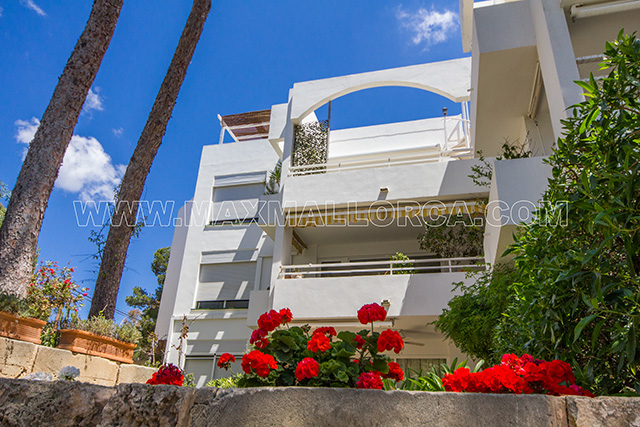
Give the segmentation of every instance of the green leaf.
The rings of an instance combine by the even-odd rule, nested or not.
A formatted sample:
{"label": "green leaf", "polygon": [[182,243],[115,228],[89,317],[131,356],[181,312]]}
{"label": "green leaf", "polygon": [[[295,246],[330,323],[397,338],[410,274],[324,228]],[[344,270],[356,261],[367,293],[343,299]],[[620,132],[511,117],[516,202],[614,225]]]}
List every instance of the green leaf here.
{"label": "green leaf", "polygon": [[388,363],[386,360],[379,358],[374,358],[373,360],[373,364],[372,366],[373,370],[377,371],[381,373],[387,373],[389,370]]}
{"label": "green leaf", "polygon": [[350,343],[354,340],[357,334],[354,333],[349,331],[342,331],[337,334],[338,338],[345,342]]}
{"label": "green leaf", "polygon": [[586,317],[581,320],[580,321],[577,325],[575,329],[573,342],[575,343],[579,337],[582,331],[593,319],[597,317],[598,316],[594,314]]}

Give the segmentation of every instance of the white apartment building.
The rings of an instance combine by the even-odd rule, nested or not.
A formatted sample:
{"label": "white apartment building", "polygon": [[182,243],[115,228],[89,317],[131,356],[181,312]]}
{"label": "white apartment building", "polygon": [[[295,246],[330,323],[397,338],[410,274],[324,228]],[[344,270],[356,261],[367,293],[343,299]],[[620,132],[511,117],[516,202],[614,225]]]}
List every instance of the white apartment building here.
{"label": "white apartment building", "polygon": [[[482,262],[497,263],[519,221],[524,221],[544,190],[549,170],[542,162],[562,132],[560,119],[567,116],[566,108],[582,100],[581,89],[572,82],[597,72],[605,41],[614,39],[621,27],[630,32],[640,27],[640,1],[541,0],[485,1],[460,0],[460,12],[463,47],[472,57],[293,84],[286,103],[274,105],[268,110],[219,117],[222,129],[219,145],[204,146],[193,199],[181,209],[175,231],[156,332],[167,339],[165,361],[175,363],[194,374],[199,385],[226,374],[215,369],[216,356],[226,352],[243,355],[258,316],[269,309],[291,308],[296,323],[359,330],[356,312],[364,303],[379,302],[388,309],[388,319],[378,327],[398,329],[407,343],[397,358],[402,367],[417,369],[465,355],[430,326],[454,294],[453,282],[468,281],[465,271],[482,268]],[[405,86],[431,91],[461,105],[461,114],[397,123],[327,131],[319,144],[301,134],[307,129],[322,130],[313,111],[335,99],[360,90],[384,86]],[[488,198],[483,255],[444,257],[420,248],[417,235],[424,230],[424,218],[468,213],[477,216],[485,213],[478,201]],[[486,157],[499,155],[505,139],[527,145],[532,157],[494,162],[493,178],[489,187],[479,187],[468,177],[481,149]],[[279,159],[282,163],[279,193],[265,196],[265,182]],[[397,251],[407,256],[411,261],[391,261]],[[221,143],[226,132],[233,136],[233,143]],[[180,339],[183,324],[189,327],[186,338]]]}

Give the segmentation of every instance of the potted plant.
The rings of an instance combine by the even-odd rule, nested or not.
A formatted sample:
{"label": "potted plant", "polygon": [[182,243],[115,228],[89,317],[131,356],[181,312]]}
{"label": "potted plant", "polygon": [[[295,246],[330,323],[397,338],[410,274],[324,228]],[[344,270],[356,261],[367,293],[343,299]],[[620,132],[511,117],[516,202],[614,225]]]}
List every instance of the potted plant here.
{"label": "potted plant", "polygon": [[60,330],[60,337],[58,348],[66,349],[74,352],[103,357],[112,360],[125,363],[132,363],[133,352],[140,337],[140,333],[134,322],[125,322],[119,326],[111,319],[106,319],[102,315],[84,320],[72,319],[66,328]]}
{"label": "potted plant", "polygon": [[41,343],[40,337],[41,331],[45,324],[50,314],[50,310],[46,304],[43,304],[29,295],[25,298],[12,294],[4,293],[0,293],[0,336],[1,336],[37,344]]}

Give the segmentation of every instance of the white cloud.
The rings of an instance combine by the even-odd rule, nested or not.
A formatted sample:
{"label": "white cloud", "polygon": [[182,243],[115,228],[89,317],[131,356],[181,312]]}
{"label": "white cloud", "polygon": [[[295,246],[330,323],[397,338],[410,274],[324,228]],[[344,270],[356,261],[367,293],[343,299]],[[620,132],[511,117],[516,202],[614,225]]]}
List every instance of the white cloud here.
{"label": "white cloud", "polygon": [[35,4],[33,0],[20,0],[20,3],[29,9],[30,9],[37,13],[38,15],[43,16],[47,16],[47,15],[42,8]]}
{"label": "white cloud", "polygon": [[[55,186],[69,192],[78,193],[81,200],[86,201],[113,200],[114,190],[119,184],[126,169],[126,165],[114,165],[110,157],[96,138],[73,135],[64,157]],[[16,140],[21,143],[29,144],[33,138],[39,125],[39,119],[33,118],[29,121],[19,120],[15,122],[18,129]]]}
{"label": "white cloud", "polygon": [[28,144],[32,141],[35,134],[40,123],[37,118],[33,117],[30,121],[20,120],[16,120],[15,124],[18,128],[17,132],[15,136],[16,140],[20,143]]}
{"label": "white cloud", "polygon": [[4,10],[1,6],[0,8],[0,17],[2,17],[2,14]]}
{"label": "white cloud", "polygon": [[455,31],[458,26],[458,14],[450,10],[437,11],[433,8],[430,10],[423,8],[418,9],[415,13],[408,13],[400,7],[397,9],[396,16],[402,26],[410,30],[413,35],[412,40],[413,44],[418,45],[423,44],[426,50],[432,45],[446,41]]}
{"label": "white cloud", "polygon": [[85,113],[90,114],[92,110],[101,111],[105,110],[102,103],[103,99],[99,96],[100,88],[96,87],[94,92],[93,88],[90,88],[83,106],[82,112]]}
{"label": "white cloud", "polygon": [[112,133],[118,138],[120,138],[122,135],[124,131],[122,127],[121,127],[117,129],[113,128],[112,131]]}

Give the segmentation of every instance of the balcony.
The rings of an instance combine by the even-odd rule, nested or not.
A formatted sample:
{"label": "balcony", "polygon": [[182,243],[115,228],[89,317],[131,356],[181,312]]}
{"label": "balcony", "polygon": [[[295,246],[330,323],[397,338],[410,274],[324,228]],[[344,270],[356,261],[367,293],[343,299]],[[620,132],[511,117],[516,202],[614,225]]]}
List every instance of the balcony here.
{"label": "balcony", "polygon": [[323,264],[291,265],[283,266],[279,277],[272,290],[272,308],[289,307],[298,321],[319,321],[334,320],[343,322],[354,319],[357,311],[364,304],[386,300],[390,303],[388,313],[390,319],[402,317],[417,319],[417,323],[426,324],[429,318],[440,315],[450,299],[456,294],[453,283],[467,281],[466,272],[484,269],[483,258],[452,258],[448,259],[415,259],[411,260],[358,262]]}
{"label": "balcony", "polygon": [[450,117],[436,118],[406,122],[331,131],[329,137],[328,158],[326,163],[292,166],[289,170],[289,176],[295,176],[326,173],[429,162],[438,162],[463,158],[473,158],[473,152],[469,129],[469,121],[463,118],[464,114]]}

